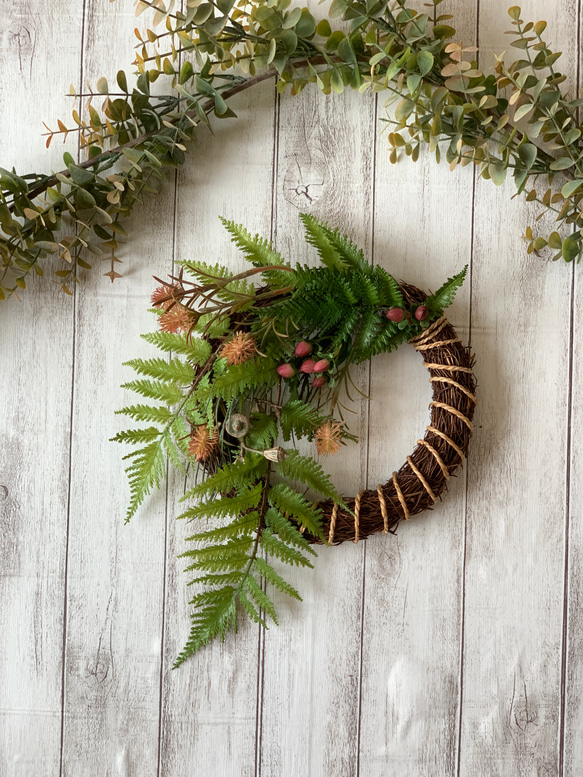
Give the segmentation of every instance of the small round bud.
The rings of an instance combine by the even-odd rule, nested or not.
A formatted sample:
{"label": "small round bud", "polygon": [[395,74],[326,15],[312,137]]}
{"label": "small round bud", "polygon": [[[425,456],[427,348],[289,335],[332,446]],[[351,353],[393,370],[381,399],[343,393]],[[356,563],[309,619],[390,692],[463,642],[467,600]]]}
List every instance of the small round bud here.
{"label": "small round bud", "polygon": [[396,307],[390,309],[386,311],[386,317],[395,323],[400,323],[405,317],[405,311],[401,308]]}
{"label": "small round bud", "polygon": [[300,372],[306,374],[310,374],[314,372],[314,367],[316,362],[312,359],[306,359],[300,367]]}
{"label": "small round bud", "polygon": [[289,379],[293,377],[296,372],[294,368],[291,364],[287,363],[286,364],[282,364],[278,366],[276,371],[281,377]]}
{"label": "small round bud", "polygon": [[428,308],[424,305],[420,305],[416,310],[414,315],[415,315],[416,320],[421,321],[425,320],[428,316]]}
{"label": "small round bud", "polygon": [[328,381],[325,375],[318,375],[313,379],[312,383],[312,387],[315,388],[320,388],[326,385]]}
{"label": "small round bud", "polygon": [[315,363],[313,368],[313,372],[318,373],[324,372],[329,369],[330,364],[329,360],[325,359],[321,359]]}
{"label": "small round bud", "polygon": [[294,352],[294,356],[303,358],[311,354],[312,350],[312,345],[305,341],[300,341],[296,346]]}

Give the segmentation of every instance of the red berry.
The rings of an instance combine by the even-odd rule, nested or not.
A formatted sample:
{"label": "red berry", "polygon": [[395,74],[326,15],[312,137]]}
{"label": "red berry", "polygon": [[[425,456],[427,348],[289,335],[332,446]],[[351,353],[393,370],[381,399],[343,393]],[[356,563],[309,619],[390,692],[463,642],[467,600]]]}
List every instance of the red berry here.
{"label": "red berry", "polygon": [[293,354],[297,357],[305,357],[309,355],[312,351],[312,345],[305,341],[300,341],[296,346]]}
{"label": "red berry", "polygon": [[318,373],[324,372],[329,369],[330,364],[329,360],[325,359],[321,359],[314,364],[313,372]]}
{"label": "red berry", "polygon": [[312,382],[312,387],[314,388],[318,388],[322,387],[327,384],[328,381],[325,375],[319,375],[314,378]]}
{"label": "red berry", "polygon": [[425,305],[421,305],[416,309],[415,313],[415,317],[418,321],[422,321],[426,319],[428,316],[428,309]]}
{"label": "red berry", "polygon": [[292,378],[296,372],[294,368],[291,364],[287,363],[286,364],[282,364],[278,366],[276,371],[281,377],[286,378]]}
{"label": "red berry", "polygon": [[401,308],[396,307],[386,311],[386,317],[390,320],[396,323],[400,323],[405,317],[405,311]]}
{"label": "red berry", "polygon": [[314,372],[314,367],[316,363],[313,359],[306,359],[300,367],[300,372],[307,374],[310,374]]}

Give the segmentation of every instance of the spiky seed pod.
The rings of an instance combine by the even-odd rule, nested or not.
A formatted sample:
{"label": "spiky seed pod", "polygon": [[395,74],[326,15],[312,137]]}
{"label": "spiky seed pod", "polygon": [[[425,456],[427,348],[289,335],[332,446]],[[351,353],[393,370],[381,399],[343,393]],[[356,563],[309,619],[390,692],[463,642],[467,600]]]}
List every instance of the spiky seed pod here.
{"label": "spiky seed pod", "polygon": [[319,454],[324,456],[336,454],[340,448],[341,433],[342,427],[340,423],[335,421],[327,420],[316,430],[315,437],[316,448]]}
{"label": "spiky seed pod", "polygon": [[220,354],[226,360],[228,365],[238,365],[247,361],[256,355],[257,351],[255,337],[249,333],[240,331],[236,333],[234,337],[222,347]]}
{"label": "spiky seed pod", "polygon": [[216,449],[218,444],[218,433],[216,429],[211,433],[206,425],[200,425],[193,432],[188,447],[188,453],[200,462],[206,461]]}
{"label": "spiky seed pod", "polygon": [[155,289],[151,296],[151,302],[153,307],[167,310],[173,302],[172,296],[174,289],[174,287],[167,285],[161,285]]}
{"label": "spiky seed pod", "polygon": [[188,332],[194,321],[194,317],[191,311],[176,302],[172,307],[162,314],[159,319],[159,327],[161,331],[172,333]]}

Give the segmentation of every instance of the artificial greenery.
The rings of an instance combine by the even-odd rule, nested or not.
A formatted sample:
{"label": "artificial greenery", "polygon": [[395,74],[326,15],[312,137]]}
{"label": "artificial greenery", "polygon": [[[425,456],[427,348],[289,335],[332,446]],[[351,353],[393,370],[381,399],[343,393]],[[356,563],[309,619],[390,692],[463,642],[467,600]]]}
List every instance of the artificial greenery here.
{"label": "artificial greenery", "polygon": [[[297,94],[313,82],[326,94],[351,89],[386,93],[395,110],[388,116],[392,163],[403,153],[416,161],[422,145],[428,145],[438,162],[443,155],[452,168],[474,163],[483,177],[499,185],[511,174],[518,192],[556,214],[557,231],[537,237],[529,226],[525,235],[530,253],[551,249],[553,259],[579,260],[582,252],[583,136],[577,112],[582,100],[571,97],[556,63],[561,53],[552,51],[543,39],[545,21],[523,23],[518,5],[508,9],[512,24],[510,44],[521,56],[509,65],[498,57],[494,74],[484,75],[475,58],[476,48],[458,45],[450,15],[440,13],[441,0],[427,2],[428,13],[419,13],[405,0],[332,0],[327,17],[317,20],[307,8],[289,7],[289,0],[188,0],[180,11],[172,0],[137,0],[137,12],[152,11],[157,28],[138,35],[135,79],[120,70],[114,90],[102,77],[83,111],[79,104],[73,112],[73,124],[48,130],[47,145],[57,136],[77,132],[86,160],[79,162],[66,152],[63,170],[56,174],[23,174],[0,168],[0,299],[26,287],[28,273],[43,274],[44,259],[51,254],[62,260],[55,271],[65,292],[79,279],[79,269],[90,269],[90,255],[109,262],[108,278],[118,278],[119,245],[127,236],[124,224],[135,204],[154,191],[166,168],[184,164],[188,145],[199,125],[209,126],[211,113],[218,118],[236,117],[228,102],[233,95],[276,75],[278,90]],[[149,85],[159,79],[167,81],[167,95],[152,96]],[[343,21],[338,29],[331,26],[335,19]]]}
{"label": "artificial greenery", "polygon": [[362,254],[346,237],[308,215],[302,216],[307,238],[321,257],[322,267],[290,266],[263,240],[230,221],[223,224],[254,268],[233,277],[223,266],[184,262],[180,274],[156,289],[152,298],[160,329],[144,338],[169,356],[127,361],[139,377],[124,386],[154,403],[133,404],[118,411],[143,425],[119,433],[114,440],[134,446],[126,457],[131,496],[126,518],[130,520],[148,493],[166,477],[166,456],[173,467],[187,474],[195,469],[200,482],[185,493],[186,510],[179,517],[190,521],[213,520],[190,535],[185,553],[192,584],[205,587],[190,601],[195,609],[190,637],[176,665],[217,636],[237,627],[237,612],[244,612],[261,625],[276,616],[269,585],[300,599],[299,593],[280,575],[279,562],[310,567],[311,541],[322,541],[321,512],[311,496],[345,504],[318,462],[295,449],[298,439],[314,440],[320,455],[335,453],[346,440],[356,440],[342,420],[341,387],[350,388],[350,366],[392,349],[426,329],[451,302],[466,273],[464,269],[421,304],[408,304],[401,287],[383,268],[370,266]]}

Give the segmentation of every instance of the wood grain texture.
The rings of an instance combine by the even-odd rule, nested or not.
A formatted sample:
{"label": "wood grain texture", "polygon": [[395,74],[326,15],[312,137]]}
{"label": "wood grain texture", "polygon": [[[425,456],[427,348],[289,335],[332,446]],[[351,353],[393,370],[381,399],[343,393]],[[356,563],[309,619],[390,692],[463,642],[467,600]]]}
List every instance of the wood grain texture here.
{"label": "wood grain texture", "polygon": [[[148,777],[157,775],[160,698],[160,649],[162,637],[165,522],[164,491],[150,500],[128,526],[123,526],[129,492],[121,458],[129,449],[108,441],[118,430],[131,425],[125,417],[115,417],[115,411],[136,401],[136,395],[118,387],[136,376],[121,362],[137,356],[150,356],[153,349],[138,338],[140,333],[156,328],[147,310],[153,286],[152,277],[170,269],[172,261],[174,199],[174,176],[170,176],[159,194],[136,212],[136,220],[148,225],[148,230],[136,229],[127,248],[119,253],[125,264],[115,266],[125,277],[113,285],[100,274],[109,270],[109,261],[94,269],[78,290],[76,317],[67,613],[63,777],[91,777],[98,774]],[[94,0],[85,5],[84,81],[92,85],[103,75],[113,84],[119,67],[130,68],[135,20],[131,0],[116,3],[114,14],[109,4]]]}
{"label": "wood grain texture", "polygon": [[[476,371],[480,386],[480,401],[475,420],[480,429],[469,466],[468,516],[461,733],[461,774],[493,775],[559,774],[563,597],[567,425],[569,388],[569,331],[571,276],[568,268],[534,260],[526,255],[520,237],[527,223],[533,223],[536,213],[523,200],[508,201],[511,185],[497,189],[481,180],[476,189],[474,263],[472,306],[472,343],[480,357]],[[577,3],[565,0],[556,4],[549,36],[565,53],[563,67],[574,83],[577,63],[576,37]],[[482,4],[479,37],[498,49],[503,48],[508,21],[489,4]],[[546,2],[531,2],[521,12],[524,19],[544,18],[550,9]],[[496,215],[504,199],[507,227],[501,230]],[[532,321],[545,322],[543,327],[533,326]],[[508,259],[501,273],[502,256]]]}
{"label": "wood grain texture", "polygon": [[[296,777],[556,777],[579,777],[583,772],[583,530],[581,526],[583,405],[579,397],[583,378],[581,270],[527,256],[520,236],[538,212],[512,194],[511,184],[497,189],[465,168],[451,174],[426,154],[391,167],[382,128],[383,100],[351,93],[328,98],[315,91],[277,99],[271,82],[236,99],[237,120],[214,123],[215,137],[202,130],[182,171],[169,176],[160,194],[133,215],[122,280],[113,285],[91,272],[72,302],[48,281],[31,283],[21,301],[1,304],[0,435],[0,777]],[[470,260],[471,273],[449,316],[477,354],[479,401],[470,460],[435,511],[399,527],[398,537],[374,537],[365,545],[320,549],[314,570],[288,575],[304,597],[302,605],[276,597],[281,626],[264,633],[243,621],[238,635],[209,647],[174,673],[170,667],[188,636],[190,594],[180,554],[190,527],[176,522],[183,482],[174,481],[148,503],[127,527],[122,526],[128,492],[121,460],[123,449],[107,441],[124,423],[112,413],[131,398],[117,386],[132,377],[121,361],[153,352],[137,335],[154,327],[147,310],[153,274],[164,275],[177,259],[199,258],[244,267],[217,218],[219,213],[275,240],[278,249],[291,260],[313,262],[297,217],[305,209],[347,232],[373,260],[408,282],[432,289]],[[0,165],[26,171],[61,167],[62,145],[45,151],[40,126],[70,114],[69,83],[106,75],[112,84],[119,68],[131,69],[134,17],[132,0],[16,0],[5,5],[0,36]],[[369,395],[347,419],[362,441],[325,465],[345,494],[384,481],[412,449],[427,423],[431,391],[419,355],[406,347],[359,370],[358,383]],[[472,43],[478,26],[483,67],[508,46],[506,5],[502,0],[445,0],[439,10],[454,13],[459,38]],[[547,35],[573,85],[580,67],[581,0],[524,0],[522,17],[548,20]],[[138,24],[152,26],[147,12]]]}
{"label": "wood grain texture", "polygon": [[[61,690],[63,642],[63,618],[69,472],[73,307],[71,299],[58,292],[49,279],[39,282],[33,279],[26,291],[26,302],[12,301],[1,306],[0,433],[0,777],[52,777],[59,772],[61,731]],[[63,146],[45,151],[40,115],[50,121],[69,109],[65,93],[71,80],[78,82],[81,50],[82,2],[55,1],[48,10],[45,2],[34,1],[4,5],[0,33],[0,110],[1,164],[8,169],[17,164],[20,171],[58,165]],[[54,45],[59,35],[65,53],[59,53]],[[27,127],[24,145],[22,127]]]}
{"label": "wood grain texture", "polygon": [[[341,547],[320,549],[313,570],[284,570],[285,577],[299,590],[304,600],[301,606],[273,593],[281,617],[280,628],[265,635],[261,740],[261,775],[298,774],[334,775],[355,773],[358,743],[363,566],[363,547],[346,543]],[[280,100],[276,189],[277,212],[274,224],[277,249],[289,260],[315,265],[318,261],[315,251],[305,244],[298,213],[308,212],[349,234],[370,259],[371,251],[375,101],[370,95],[360,96],[350,93],[327,97],[308,89],[298,97],[284,95]],[[344,495],[353,496],[366,482],[367,438],[367,402],[354,393],[356,400],[345,415],[351,431],[360,437],[359,445],[350,445],[334,458],[320,461]],[[368,367],[353,374],[362,392],[368,392]]]}
{"label": "wood grain texture", "polygon": [[[362,775],[429,777],[456,775],[460,685],[461,620],[463,581],[465,471],[451,482],[448,495],[431,511],[399,526],[397,537],[377,537],[367,543],[366,561],[360,770]],[[385,136],[378,137],[375,181],[375,260],[397,277],[426,289],[435,289],[472,260],[473,170],[469,167],[450,173],[446,165],[439,166],[425,148],[417,165],[405,157],[391,166]],[[398,470],[429,422],[430,386],[418,352],[404,348],[372,361],[369,446],[369,487],[385,482],[394,470]],[[463,342],[467,343],[470,314],[470,266],[468,279],[447,314]],[[454,2],[446,9],[455,14],[459,38],[469,45],[475,41],[476,4]]]}
{"label": "wood grain texture", "polygon": [[[258,627],[242,618],[238,635],[229,637],[222,645],[218,640],[174,673],[170,668],[186,642],[190,628],[189,601],[195,592],[183,571],[188,562],[177,557],[188,548],[184,540],[193,530],[191,523],[176,523],[175,517],[186,508],[178,501],[184,489],[184,478],[177,478],[170,491],[169,508],[163,688],[163,722],[161,752],[161,772],[169,777],[181,777],[187,773],[185,764],[197,764],[195,769],[219,775],[250,777],[255,774],[257,738]],[[213,121],[213,136],[202,127],[190,157],[178,178],[176,221],[176,257],[181,260],[202,259],[212,264],[219,260],[234,270],[241,270],[246,263],[218,219],[219,215],[245,225],[251,232],[269,236],[271,232],[274,143],[275,87],[271,81],[233,100],[233,108],[238,115],[237,120]]]}

